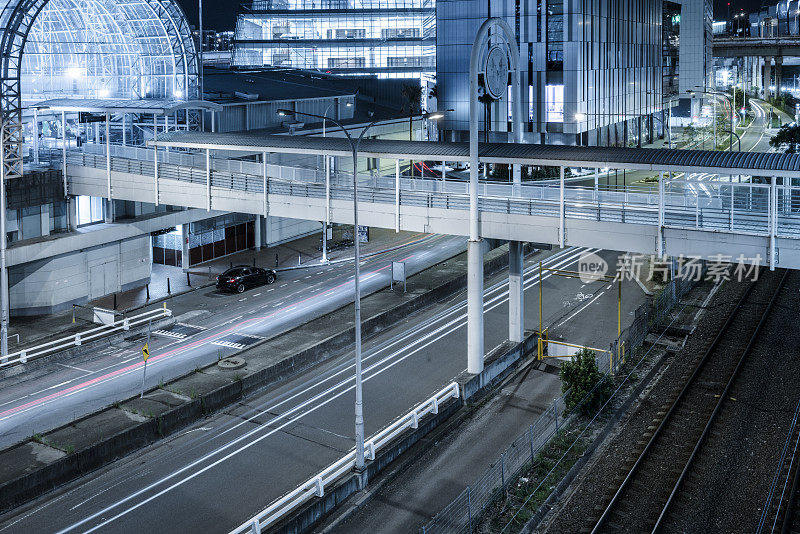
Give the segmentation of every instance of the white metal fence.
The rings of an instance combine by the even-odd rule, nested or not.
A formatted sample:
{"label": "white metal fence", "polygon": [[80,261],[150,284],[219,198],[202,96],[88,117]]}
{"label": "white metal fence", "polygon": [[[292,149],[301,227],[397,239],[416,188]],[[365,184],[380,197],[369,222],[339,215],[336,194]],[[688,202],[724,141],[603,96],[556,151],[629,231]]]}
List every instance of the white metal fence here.
{"label": "white metal fence", "polygon": [[160,318],[171,316],[172,312],[165,306],[129,317],[116,318],[110,323],[65,337],[10,353],[7,357],[0,359],[0,367],[19,363],[24,364],[33,359],[81,345],[86,342],[101,338],[115,332],[126,331],[135,326],[141,325]]}
{"label": "white metal fence", "polygon": [[[628,188],[617,191],[565,185],[563,207],[559,184],[534,182],[517,185],[485,182],[480,184],[480,207],[481,211],[559,217],[563,209],[564,218],[657,225],[661,217],[665,228],[695,229],[765,236],[800,238],[800,186],[775,186],[746,182],[664,180],[663,191]],[[468,183],[462,181],[400,177],[399,197],[400,205],[463,210],[469,210]],[[318,169],[267,164],[268,193],[318,198],[325,198],[325,175]],[[212,186],[262,194],[264,189],[263,164],[227,159],[212,159],[210,177]],[[159,177],[201,184],[206,182],[204,156],[179,152],[165,152],[159,156]],[[130,147],[112,146],[111,170],[153,176],[152,150]],[[368,202],[396,204],[395,176],[363,176],[359,181],[359,197]],[[331,198],[344,200],[352,199],[352,175],[348,173],[331,173]],[[106,168],[106,157],[98,154],[70,152],[69,164]],[[202,157],[202,165],[196,160]]]}
{"label": "white metal fence", "polygon": [[[355,465],[355,449],[348,454],[326,468],[295,489],[274,502],[261,512],[232,531],[231,534],[260,533],[282,519],[288,514],[314,497],[323,497],[326,488],[354,469]],[[448,400],[459,398],[459,385],[453,382],[370,438],[365,442],[365,456],[367,460],[374,460],[381,449],[408,429],[417,429],[421,419],[428,414],[438,414],[439,406]]]}

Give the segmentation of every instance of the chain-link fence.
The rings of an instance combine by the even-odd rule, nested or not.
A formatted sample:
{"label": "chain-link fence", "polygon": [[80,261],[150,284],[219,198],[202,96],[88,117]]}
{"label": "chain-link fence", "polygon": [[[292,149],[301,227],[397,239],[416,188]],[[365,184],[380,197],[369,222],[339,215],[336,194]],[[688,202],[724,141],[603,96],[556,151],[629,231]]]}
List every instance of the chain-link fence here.
{"label": "chain-link fence", "polygon": [[506,487],[526,465],[530,465],[532,460],[559,430],[565,408],[564,396],[556,399],[526,431],[514,440],[511,444],[474,484],[469,486],[419,531],[425,534],[472,532],[474,523],[492,503],[502,495]]}
{"label": "chain-link fence", "polygon": [[[564,424],[565,402],[567,392],[556,399],[535,422],[512,442],[489,468],[472,484],[468,486],[453,500],[419,530],[422,534],[445,533],[471,533],[485,511],[505,494],[505,489],[527,469]],[[613,357],[609,358],[607,353],[598,356],[598,369],[605,374],[595,389],[619,371],[625,360],[625,356],[641,347],[650,331],[665,326],[674,319],[673,312],[680,301],[702,278],[691,279],[676,277],[667,284],[660,293],[635,310],[633,322],[622,333],[619,339],[611,344],[610,351]],[[594,394],[594,388],[577,405],[581,404]]]}

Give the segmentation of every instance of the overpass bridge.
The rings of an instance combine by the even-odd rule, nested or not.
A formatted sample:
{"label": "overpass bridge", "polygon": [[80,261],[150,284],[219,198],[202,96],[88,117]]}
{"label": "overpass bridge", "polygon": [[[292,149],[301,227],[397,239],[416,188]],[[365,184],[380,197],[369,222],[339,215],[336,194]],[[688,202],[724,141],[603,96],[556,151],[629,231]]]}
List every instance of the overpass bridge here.
{"label": "overpass bridge", "polygon": [[768,38],[757,37],[745,38],[715,37],[713,41],[713,49],[714,57],[727,58],[752,57],[800,57],[800,36],[782,36],[784,37]]}
{"label": "overpass bridge", "polygon": [[[555,183],[515,185],[483,182],[480,192],[482,237],[553,244],[557,246],[586,246],[670,256],[730,256],[762,259],[773,267],[800,268],[800,187],[790,184],[790,178],[800,178],[800,156],[781,154],[493,144],[481,146],[480,162],[549,166],[645,170],[664,177],[658,190],[627,189],[612,191]],[[69,153],[67,160],[69,194],[107,197],[110,190],[113,199],[165,203],[179,206],[324,221],[327,208],[331,222],[352,224],[352,174],[332,174],[329,201],[326,196],[325,175],[320,171],[232,160],[220,162],[210,157],[213,150],[236,151],[249,154],[280,153],[351,156],[345,139],[176,132],[159,136],[156,146],[199,149],[200,154],[158,151],[158,173],[153,162],[154,150],[121,147],[108,161],[104,154]],[[385,177],[360,179],[359,214],[364,226],[468,236],[468,183],[461,181]],[[362,156],[382,159],[463,162],[469,158],[466,144],[369,140],[363,144]],[[694,182],[669,178],[669,174],[686,172],[738,177],[766,176],[769,183],[722,181]]]}
{"label": "overpass bridge", "polygon": [[[766,96],[770,94],[774,68],[775,87],[779,89],[782,85],[784,58],[800,58],[800,36],[782,36],[780,37],[751,37],[745,38],[715,37],[713,41],[713,55],[717,58],[741,58],[745,60],[745,71],[752,71],[749,75],[756,79],[760,77],[763,87],[761,88]],[[760,65],[763,60],[763,66]]]}
{"label": "overpass bridge", "polygon": [[[528,241],[562,246],[586,246],[662,256],[683,256],[800,269],[800,187],[792,184],[792,178],[800,178],[800,156],[784,154],[635,149],[504,144],[481,145],[480,162],[561,167],[561,179],[554,183],[502,184],[488,181],[479,185],[480,237],[513,241]],[[117,154],[68,153],[66,164],[68,193],[227,211],[353,224],[352,175],[269,165],[267,154],[276,153],[348,158],[353,154],[346,139],[246,134],[217,134],[197,132],[173,132],[159,136],[150,149],[118,147]],[[469,236],[470,222],[468,183],[458,180],[417,179],[400,177],[401,160],[463,162],[469,159],[468,144],[373,140],[365,140],[360,153],[362,157],[395,160],[395,175],[359,178],[359,221],[362,225],[401,230]],[[658,188],[613,190],[567,185],[563,179],[564,167],[646,170],[659,177]],[[521,293],[511,296],[509,325],[511,341],[522,323]],[[725,180],[696,182],[671,178],[671,173],[711,173]],[[260,163],[210,157],[216,152],[262,155]],[[764,183],[738,180],[742,177],[765,177]],[[519,255],[522,247],[510,247]]]}

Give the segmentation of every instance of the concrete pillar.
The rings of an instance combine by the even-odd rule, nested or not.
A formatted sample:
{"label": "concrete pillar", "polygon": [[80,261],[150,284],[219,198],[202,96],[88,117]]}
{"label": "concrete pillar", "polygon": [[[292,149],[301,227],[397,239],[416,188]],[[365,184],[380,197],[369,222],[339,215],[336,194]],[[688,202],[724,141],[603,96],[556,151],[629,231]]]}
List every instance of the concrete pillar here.
{"label": "concrete pillar", "polygon": [[115,218],[114,209],[114,204],[113,200],[105,199],[105,198],[101,201],[103,202],[104,222],[107,223],[113,223]]}
{"label": "concrete pillar", "polygon": [[765,59],[763,81],[764,93],[764,97],[767,101],[771,94],[770,90],[772,74],[771,70],[772,66],[772,62],[773,58],[767,57]]}
{"label": "concrete pillar", "polygon": [[781,95],[782,77],[783,57],[775,57],[775,95],[777,96]]}
{"label": "concrete pillar", "polygon": [[256,215],[254,227],[254,234],[255,250],[260,252],[262,244],[262,221],[263,217],[260,215]]}
{"label": "concrete pillar", "polygon": [[523,341],[524,331],[524,299],[523,276],[523,247],[521,242],[517,241],[509,241],[509,341],[518,343]]}
{"label": "concrete pillar", "polygon": [[484,340],[483,301],[484,279],[483,252],[482,239],[468,241],[468,338],[468,373],[477,374],[483,372]]}
{"label": "concrete pillar", "polygon": [[78,218],[78,206],[77,197],[73,196],[69,196],[67,200],[67,213],[68,225],[69,231],[76,231],[78,226],[79,219]]}
{"label": "concrete pillar", "polygon": [[693,122],[699,119],[701,114],[701,105],[702,101],[701,97],[691,98],[691,118]]}
{"label": "concrete pillar", "polygon": [[181,261],[181,266],[184,271],[188,270],[190,266],[189,241],[190,224],[184,224],[181,225],[182,229],[182,237],[181,250],[182,254]]}

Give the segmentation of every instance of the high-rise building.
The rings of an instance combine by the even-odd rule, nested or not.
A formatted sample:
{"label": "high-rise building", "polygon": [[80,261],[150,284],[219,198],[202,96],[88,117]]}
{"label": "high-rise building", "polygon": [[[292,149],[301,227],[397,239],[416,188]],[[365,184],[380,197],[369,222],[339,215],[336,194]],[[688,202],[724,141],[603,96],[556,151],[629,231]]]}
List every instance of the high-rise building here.
{"label": "high-rise building", "polygon": [[[635,144],[639,139],[648,138],[653,127],[653,116],[662,109],[662,0],[533,0],[529,2],[464,0],[438,0],[437,5],[437,90],[440,107],[454,109],[441,126],[447,138],[464,140],[468,126],[468,71],[471,46],[479,26],[488,16],[503,17],[516,31],[521,61],[525,139],[533,143],[611,145]],[[490,138],[505,139],[509,129],[508,98],[489,107]]]}
{"label": "high-rise building", "polygon": [[[454,108],[439,127],[447,139],[466,139],[468,128],[468,74],[470,50],[478,28],[487,17],[502,17],[515,30],[520,51],[525,140],[533,143],[636,146],[663,132],[665,100],[689,89],[702,90],[711,76],[711,0],[533,0],[526,2],[507,0],[437,0],[437,91],[440,109]],[[490,130],[489,140],[506,140],[510,129],[509,102],[507,97],[498,102],[485,103],[480,118],[480,131]]]}
{"label": "high-rise building", "polygon": [[241,6],[237,21],[233,64],[237,66],[254,67],[270,66],[320,70],[325,72],[348,75],[374,74],[383,78],[415,78],[435,72],[435,0],[246,0]]}

